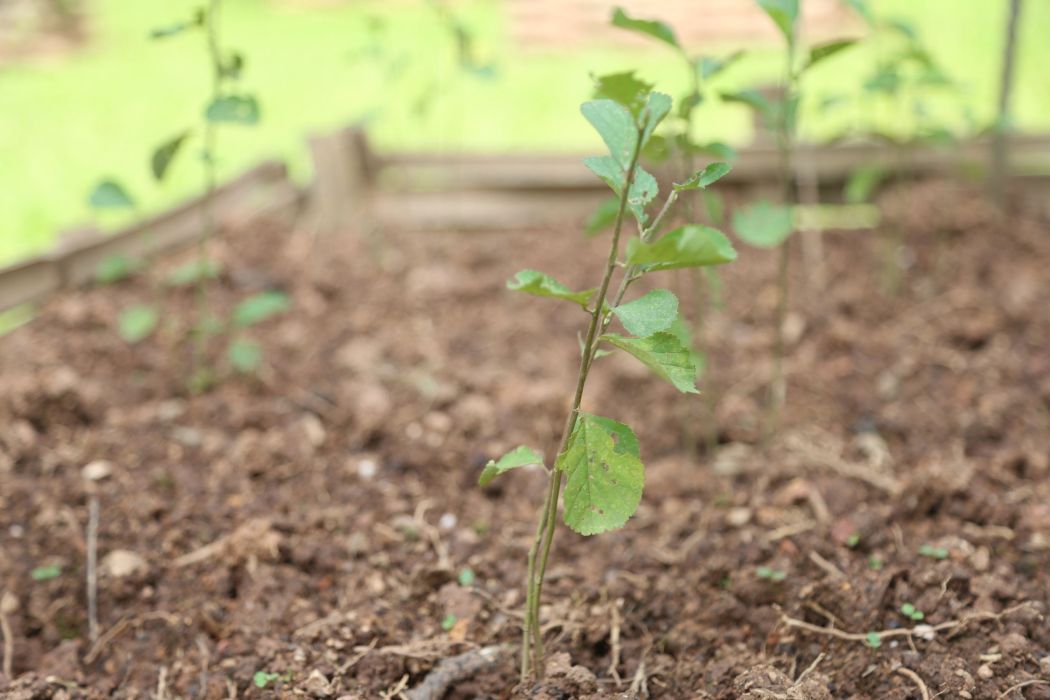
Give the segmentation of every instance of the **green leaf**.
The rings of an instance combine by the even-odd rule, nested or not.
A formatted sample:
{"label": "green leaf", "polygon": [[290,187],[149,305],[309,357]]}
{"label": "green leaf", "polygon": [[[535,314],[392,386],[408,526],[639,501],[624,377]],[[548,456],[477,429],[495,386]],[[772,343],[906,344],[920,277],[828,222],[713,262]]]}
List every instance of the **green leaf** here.
{"label": "green leaf", "polygon": [[750,245],[762,248],[775,248],[786,240],[794,230],[793,213],[790,207],[772,204],[766,201],[760,201],[736,210],[732,217],[733,228],[739,238]]}
{"label": "green leaf", "polygon": [[584,233],[588,236],[593,236],[613,226],[619,211],[619,198],[613,197],[603,201],[590,216],[586,221]]}
{"label": "green leaf", "polygon": [[603,139],[612,157],[622,170],[626,170],[629,166],[638,142],[638,129],[630,112],[626,107],[611,99],[601,99],[586,102],[581,105],[581,112]]}
{"label": "green leaf", "polygon": [[738,50],[724,58],[708,57],[701,57],[696,60],[696,69],[701,79],[705,81],[714,77],[725,70],[744,56],[744,52]]}
{"label": "green leaf", "polygon": [[179,266],[170,273],[167,279],[167,283],[172,286],[185,286],[194,284],[203,279],[213,279],[218,277],[222,269],[221,265],[218,261],[209,259],[204,260],[196,259]]}
{"label": "green leaf", "polygon": [[842,39],[828,42],[817,45],[811,48],[808,60],[803,70],[807,70],[816,64],[856,44],[857,39]]}
{"label": "green leaf", "polygon": [[640,298],[611,309],[627,331],[636,336],[643,337],[659,332],[668,330],[678,317],[679,302],[675,295],[668,290],[658,289],[649,292]]}
{"label": "green leaf", "polygon": [[157,181],[162,181],[174,158],[179,151],[182,145],[189,136],[191,132],[186,130],[166,142],[157,148],[152,155],[151,160],[151,169],[154,176]]}
{"label": "green leaf", "polygon": [[637,78],[633,71],[597,76],[594,99],[610,99],[626,107],[633,115],[637,116],[645,105],[647,96],[652,89],[653,85]]}
{"label": "green leaf", "polygon": [[248,374],[255,373],[261,364],[263,355],[261,346],[255,342],[241,337],[231,342],[227,351],[227,356],[230,363],[238,372]]}
{"label": "green leaf", "polygon": [[32,569],[29,576],[35,581],[43,581],[56,578],[61,575],[61,567],[57,565],[47,565]]}
{"label": "green leaf", "polygon": [[643,130],[640,146],[644,147],[658,125],[671,111],[673,101],[670,96],[659,92],[653,92],[649,94],[646,106],[639,117],[639,122],[642,126]]}
{"label": "green leaf", "polygon": [[441,626],[444,631],[448,631],[452,630],[455,626],[458,620],[456,614],[449,613],[442,619]]}
{"label": "green leaf", "polygon": [[700,171],[696,173],[688,180],[684,183],[678,184],[674,184],[674,190],[679,191],[687,190],[704,189],[729,173],[731,169],[729,165],[723,162],[717,162],[710,164]]}
{"label": "green leaf", "polygon": [[584,413],[579,415],[565,450],[557,459],[556,468],[568,475],[564,493],[564,521],[573,530],[582,535],[593,535],[621,527],[636,510],[640,502],[644,483],[644,469],[640,456],[637,438],[628,426],[606,418]]}
{"label": "green leaf", "polygon": [[759,114],[766,122],[772,123],[774,116],[774,109],[772,104],[759,92],[753,89],[745,89],[734,92],[725,92],[721,93],[722,100],[727,102],[743,104],[749,107]]}
{"label": "green leaf", "polygon": [[459,571],[458,580],[459,584],[463,587],[472,587],[476,581],[476,574],[471,568],[464,568]]}
{"label": "green leaf", "polygon": [[690,352],[673,333],[659,332],[644,338],[630,338],[614,334],[604,334],[601,339],[631,354],[652,370],[656,374],[669,382],[682,393],[699,393],[695,385],[696,371]]}
{"label": "green leaf", "polygon": [[106,209],[135,208],[136,202],[118,181],[110,179],[106,179],[98,183],[90,195],[89,200],[90,206],[96,209]]}
{"label": "green leaf", "polygon": [[799,0],[756,0],[757,4],[770,18],[774,22],[789,44],[794,44],[795,36],[795,25],[799,12]]}
{"label": "green leaf", "polygon": [[578,292],[574,292],[544,273],[529,269],[525,269],[519,272],[507,282],[507,288],[512,290],[519,291],[536,296],[547,297],[574,302],[586,309],[588,302],[597,289],[591,289]]}
{"label": "green leaf", "polygon": [[271,683],[279,679],[280,674],[263,671],[258,671],[253,674],[253,685],[260,689],[264,689]]}
{"label": "green leaf", "polygon": [[920,555],[939,560],[945,560],[949,555],[949,550],[942,547],[938,547],[928,544],[922,544],[918,550]]}
{"label": "green leaf", "polygon": [[497,460],[490,460],[484,468],[478,479],[479,486],[485,486],[497,476],[512,469],[535,464],[543,464],[543,457],[528,446],[522,445],[506,453]]}
{"label": "green leaf", "polygon": [[695,153],[712,157],[727,162],[735,160],[737,156],[737,151],[732,147],[722,142],[710,142],[708,143],[691,145],[688,150]]}
{"label": "green leaf", "polygon": [[776,582],[779,582],[785,580],[787,575],[784,571],[775,569],[765,566],[758,566],[756,569],[756,575],[760,578]]}
{"label": "green leaf", "polygon": [[123,254],[115,254],[103,258],[96,267],[95,274],[95,281],[100,284],[112,284],[128,278],[137,272],[142,266],[140,261]]}
{"label": "green leaf", "polygon": [[692,338],[692,332],[688,324],[679,316],[671,325],[667,331],[676,337],[683,346],[689,350],[690,356],[690,360],[696,369],[696,376],[700,377],[703,373],[705,362],[704,357],[701,353],[697,351]]}
{"label": "green leaf", "polygon": [[283,292],[270,290],[254,295],[240,302],[235,308],[233,315],[234,323],[242,328],[259,323],[285,311],[290,307],[290,301],[287,294]]}
{"label": "green leaf", "polygon": [[843,195],[846,202],[855,204],[869,201],[876,190],[889,174],[884,167],[876,165],[864,165],[851,173],[844,187]]}
{"label": "green leaf", "polygon": [[[640,166],[636,165],[634,178],[628,196],[628,204],[632,214],[640,222],[644,224],[646,217],[644,209],[656,196],[658,192],[658,184],[654,177]],[[583,164],[605,182],[617,195],[621,195],[625,173],[611,156],[594,156],[584,158]],[[616,212],[618,214],[618,200]],[[615,212],[612,219],[615,220]]]}
{"label": "green leaf", "polygon": [[645,20],[632,18],[626,14],[622,8],[616,7],[613,12],[611,22],[613,26],[653,37],[677,49],[682,50],[674,31],[668,24],[658,20]]}
{"label": "green leaf", "polygon": [[119,334],[124,341],[130,344],[135,344],[145,339],[151,335],[157,326],[159,318],[156,308],[146,305],[135,305],[123,311],[120,315],[118,321],[118,328]]}
{"label": "green leaf", "polygon": [[260,109],[256,98],[251,95],[228,95],[214,99],[207,107],[205,111],[205,120],[214,123],[233,123],[245,125],[254,125],[258,123],[260,118]]}
{"label": "green leaf", "polygon": [[647,265],[650,271],[695,267],[723,264],[735,260],[737,255],[732,245],[726,236],[717,230],[704,226],[696,225],[687,225],[668,233],[653,243],[645,243],[636,238],[629,242],[627,248],[627,260],[629,264]]}
{"label": "green leaf", "polygon": [[233,80],[239,79],[243,71],[245,63],[243,55],[238,52],[233,52],[223,64],[220,69],[223,77]]}
{"label": "green leaf", "polygon": [[869,647],[873,649],[877,649],[881,647],[882,643],[881,636],[877,631],[871,631],[866,634],[865,640]]}

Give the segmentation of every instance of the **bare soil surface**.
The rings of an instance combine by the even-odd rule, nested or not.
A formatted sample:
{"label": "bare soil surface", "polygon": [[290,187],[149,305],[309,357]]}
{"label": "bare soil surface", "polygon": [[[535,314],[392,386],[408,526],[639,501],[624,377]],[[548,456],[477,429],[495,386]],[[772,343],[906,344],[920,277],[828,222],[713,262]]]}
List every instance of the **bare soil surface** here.
{"label": "bare soil surface", "polygon": [[[265,225],[229,234],[213,248],[226,267],[208,299],[220,315],[260,288],[282,288],[293,298],[294,310],[247,332],[266,348],[258,377],[235,376],[224,364],[221,337],[210,348],[223,381],[204,395],[186,392],[194,292],[159,285],[172,258],[135,280],[54,299],[37,320],[0,340],[0,592],[0,614],[14,678],[0,676],[0,696],[12,698],[441,697],[441,681],[456,677],[447,698],[1050,698],[1050,218],[1029,202],[1001,222],[975,192],[958,185],[926,182],[887,196],[884,231],[826,234],[826,288],[816,291],[795,239],[787,408],[775,439],[761,441],[775,302],[775,254],[741,248],[740,261],[722,271],[722,306],[705,317],[701,334],[712,356],[702,398],[683,397],[623,356],[600,360],[584,408],[631,424],[641,440],[648,478],[641,508],[622,531],[589,539],[559,528],[544,596],[548,680],[519,686],[516,666],[525,561],[546,479],[540,470],[512,472],[483,490],[474,484],[484,462],[523,442],[553,458],[572,388],[584,315],[568,305],[504,291],[505,278],[524,266],[548,271],[570,286],[592,286],[600,276],[605,239],[582,243],[575,229],[487,235],[446,234],[324,238]],[[160,297],[166,311],[159,334],[132,347],[116,336],[115,320],[123,306]],[[98,495],[98,640],[91,642],[85,582],[90,494]],[[905,234],[899,292],[888,294],[884,247],[894,229]],[[691,276],[670,274],[654,281],[692,300]],[[89,483],[82,470],[91,463],[108,478]],[[713,411],[718,450],[705,440]]]}

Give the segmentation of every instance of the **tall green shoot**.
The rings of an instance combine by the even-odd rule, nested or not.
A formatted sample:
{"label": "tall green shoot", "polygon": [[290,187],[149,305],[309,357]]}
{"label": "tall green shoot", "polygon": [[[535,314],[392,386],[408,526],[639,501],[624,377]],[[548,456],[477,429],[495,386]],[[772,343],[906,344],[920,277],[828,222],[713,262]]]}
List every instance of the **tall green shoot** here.
{"label": "tall green shoot", "polygon": [[[521,679],[544,676],[544,651],[539,614],[544,580],[551,551],[562,487],[565,482],[563,520],[573,531],[587,536],[622,527],[639,505],[645,476],[637,437],[629,427],[612,419],[582,411],[585,388],[596,358],[616,349],[629,353],[682,392],[697,393],[692,354],[671,330],[678,319],[678,301],[669,290],[657,290],[625,303],[625,296],[635,282],[651,272],[716,265],[732,261],[737,256],[726,236],[705,226],[686,225],[661,235],[663,222],[682,192],[717,179],[722,175],[700,175],[672,189],[654,218],[646,210],[659,193],[656,180],[638,164],[641,152],[671,108],[672,99],[626,73],[600,80],[597,98],[582,105],[581,112],[604,140],[610,155],[584,159],[585,165],[611,188],[618,200],[609,250],[599,286],[575,292],[540,271],[523,270],[508,282],[508,288],[577,305],[588,317],[571,408],[567,415],[532,542],[527,559],[526,593],[520,667]],[[522,445],[487,465],[478,479],[482,486],[507,470],[545,462],[538,451]],[[638,222],[638,233],[623,246],[624,224],[629,215]],[[607,331],[616,319],[628,335]]]}

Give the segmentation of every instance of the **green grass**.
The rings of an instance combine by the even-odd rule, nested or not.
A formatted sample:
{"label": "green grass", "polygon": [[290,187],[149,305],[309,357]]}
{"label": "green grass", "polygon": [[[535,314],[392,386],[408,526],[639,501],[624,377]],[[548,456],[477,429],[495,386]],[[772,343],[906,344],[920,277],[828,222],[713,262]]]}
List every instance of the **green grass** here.
{"label": "green grass", "polygon": [[[675,95],[686,83],[675,58],[659,47],[643,51],[594,46],[551,53],[520,53],[506,41],[501,6],[496,0],[467,0],[452,5],[479,39],[479,55],[498,67],[492,79],[464,73],[458,64],[453,40],[431,7],[421,2],[355,2],[322,9],[295,9],[293,1],[227,0],[223,18],[224,42],[247,56],[244,87],[259,94],[264,119],[257,128],[223,128],[219,152],[221,173],[232,174],[267,156],[287,159],[297,179],[310,177],[304,141],[306,134],[362,120],[379,146],[390,149],[547,151],[595,149],[599,143],[576,110],[591,89],[589,74],[638,67],[642,76]],[[75,55],[0,67],[0,264],[48,247],[62,228],[94,219],[85,199],[100,177],[119,178],[149,213],[196,192],[202,180],[196,146],[182,154],[163,186],[152,184],[147,158],[155,145],[199,120],[209,79],[200,35],[186,35],[159,42],[148,40],[149,30],[189,16],[197,1],[96,0],[91,45]],[[1005,2],[1001,0],[880,0],[877,11],[911,17],[952,76],[967,83],[965,103],[985,123],[993,113]],[[1041,78],[1050,66],[1050,45],[1039,36],[1039,28],[1050,25],[1050,3],[1025,3],[1015,107],[1018,126],[1031,131],[1050,128],[1050,83]],[[813,74],[809,93],[817,98],[857,82],[870,68],[872,52],[859,49],[829,62]],[[700,108],[704,129],[712,137],[741,143],[750,138],[750,118],[743,108],[711,104]],[[726,73],[722,87],[728,89],[776,79],[779,69],[776,52],[767,46]],[[851,113],[824,114],[814,98],[803,109],[807,133],[825,135],[852,119]],[[960,104],[943,99],[933,106],[939,118],[961,129]],[[878,114],[884,123],[901,123],[899,116],[884,108]],[[384,22],[380,38],[370,30],[375,16]],[[122,222],[122,216],[99,222],[110,227]],[[710,53],[726,52],[732,47],[708,47]]]}

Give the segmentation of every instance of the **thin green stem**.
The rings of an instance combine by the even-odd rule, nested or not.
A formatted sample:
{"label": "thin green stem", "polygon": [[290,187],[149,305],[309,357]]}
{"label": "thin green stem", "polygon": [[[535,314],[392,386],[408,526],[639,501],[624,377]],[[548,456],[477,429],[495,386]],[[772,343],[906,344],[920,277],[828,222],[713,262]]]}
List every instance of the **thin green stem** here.
{"label": "thin green stem", "polygon": [[[549,486],[535,540],[529,554],[526,592],[526,606],[522,646],[529,646],[531,640],[531,669],[537,678],[543,678],[544,665],[541,629],[539,623],[539,612],[543,584],[556,526],[557,510],[563,474],[556,466],[550,477]],[[622,229],[628,201],[628,195],[636,173],[641,148],[642,130],[639,128],[633,154],[626,172],[610,249],[602,281],[595,299],[583,348],[572,407],[566,419],[559,447],[556,454],[560,456],[565,451],[578,417],[586,383],[597,347],[598,331],[607,324],[606,299],[611,281],[617,267]],[[530,667],[530,653],[523,648],[521,664],[521,680],[526,681]],[[629,274],[630,268],[621,283],[620,298]],[[537,565],[537,553],[540,557]]]}

